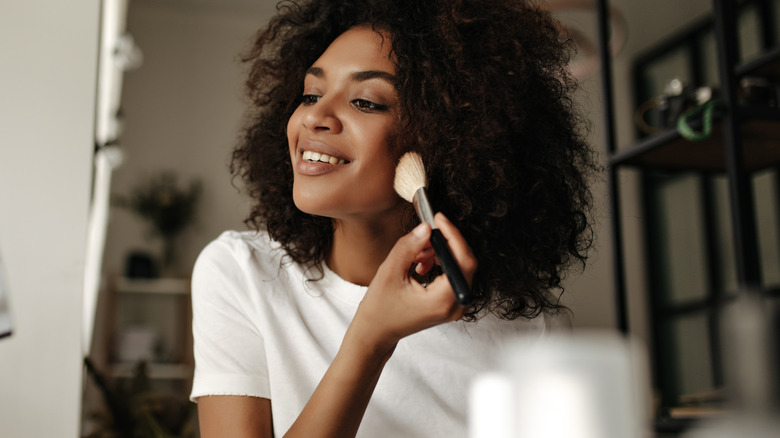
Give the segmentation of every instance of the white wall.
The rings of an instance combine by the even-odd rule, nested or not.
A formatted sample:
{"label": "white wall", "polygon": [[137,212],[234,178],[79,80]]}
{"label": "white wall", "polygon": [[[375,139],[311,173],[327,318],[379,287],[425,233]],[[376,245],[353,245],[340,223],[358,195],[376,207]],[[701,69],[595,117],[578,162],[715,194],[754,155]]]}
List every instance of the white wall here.
{"label": "white wall", "polygon": [[[126,130],[121,142],[127,161],[115,172],[114,193],[125,194],[136,184],[158,171],[169,170],[176,172],[182,185],[193,179],[200,179],[204,186],[196,225],[185,231],[179,240],[178,274],[187,278],[198,252],[224,229],[245,229],[242,222],[248,211],[248,201],[232,186],[228,166],[231,151],[239,136],[245,106],[243,84],[245,77],[238,56],[249,47],[253,35],[273,10],[274,2],[264,2],[264,7],[249,11],[208,7],[182,7],[162,6],[150,1],[131,1],[127,27],[145,56],[142,67],[125,73],[123,104]],[[159,253],[159,241],[147,237],[145,223],[127,210],[112,207],[105,258],[105,271],[110,275],[122,272],[128,251],[138,249],[145,250],[155,255]]]}
{"label": "white wall", "polygon": [[9,280],[11,309],[15,327],[13,336],[0,340],[0,437],[76,437],[79,431],[82,374],[81,357],[81,301],[87,213],[90,189],[98,31],[99,1],[24,0],[0,2],[0,180],[0,246]]}

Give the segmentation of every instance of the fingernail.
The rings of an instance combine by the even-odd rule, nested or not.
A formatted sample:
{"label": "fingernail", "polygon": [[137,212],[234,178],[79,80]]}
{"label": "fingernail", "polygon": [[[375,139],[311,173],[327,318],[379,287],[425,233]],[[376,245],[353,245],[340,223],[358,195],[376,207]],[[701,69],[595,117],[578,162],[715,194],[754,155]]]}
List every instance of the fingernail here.
{"label": "fingernail", "polygon": [[423,222],[414,228],[413,232],[415,236],[420,237],[426,237],[427,233],[426,224]]}

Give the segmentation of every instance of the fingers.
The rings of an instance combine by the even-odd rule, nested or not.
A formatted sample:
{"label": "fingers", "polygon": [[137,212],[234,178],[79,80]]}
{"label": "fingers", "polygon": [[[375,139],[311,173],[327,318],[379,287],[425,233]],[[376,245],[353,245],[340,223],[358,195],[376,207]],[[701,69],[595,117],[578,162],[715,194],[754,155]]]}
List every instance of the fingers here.
{"label": "fingers", "polygon": [[[429,272],[438,260],[430,242],[432,231],[429,225],[423,222],[409,233],[398,240],[380,269],[382,277],[399,279],[404,278],[408,280],[409,267],[416,262],[415,270],[417,274],[423,275]],[[451,253],[462,273],[466,283],[470,285],[477,266],[477,262],[470,247],[466,242],[459,230],[441,213],[437,213],[434,220]],[[431,285],[436,284],[435,290],[443,293],[443,289],[449,289],[452,295],[452,290],[448,279],[442,276],[442,278],[437,278]],[[460,297],[464,292],[461,286],[456,294]],[[403,273],[403,277],[398,277],[399,273]],[[440,280],[444,280],[443,284],[439,285]]]}
{"label": "fingers", "polygon": [[426,246],[420,253],[419,252],[413,261],[418,264],[415,266],[415,270],[418,274],[423,275],[432,269],[436,261],[435,253],[432,246]]}
{"label": "fingers", "polygon": [[398,240],[390,252],[385,262],[386,267],[393,272],[403,271],[406,272],[412,263],[417,262],[424,261],[424,254],[425,247],[429,245],[429,240],[431,232],[430,226],[426,223],[421,223],[409,233]]}
{"label": "fingers", "polygon": [[420,275],[424,275],[430,271],[433,267],[435,263],[435,259],[432,257],[420,262],[415,266],[415,272]]}
{"label": "fingers", "polygon": [[434,218],[434,222],[440,230],[447,241],[449,247],[461,270],[470,284],[477,267],[477,261],[470,247],[467,243],[458,229],[441,213],[437,213]]}
{"label": "fingers", "polygon": [[[446,275],[439,276],[425,287],[410,276],[409,268],[415,262],[417,272],[423,274],[430,271],[436,260],[431,240],[432,232],[430,225],[422,223],[413,230],[398,240],[375,275],[364,298],[361,303],[353,324],[361,324],[368,336],[383,342],[389,340],[393,342],[411,334],[442,323],[459,319],[465,310],[458,303]],[[469,281],[477,264],[470,249],[457,229],[443,217],[437,219],[437,226],[441,228],[441,235],[437,231],[437,236],[449,240],[455,261],[468,267],[468,271],[464,269],[464,275]]]}
{"label": "fingers", "polygon": [[[467,279],[470,284],[477,262],[470,247],[465,241],[459,231],[443,214],[439,213],[436,218],[436,224],[447,241],[448,245],[464,275],[468,274]],[[417,263],[414,270],[418,274],[423,275],[430,271],[435,264],[440,264],[432,247],[427,245],[415,258],[413,262]]]}

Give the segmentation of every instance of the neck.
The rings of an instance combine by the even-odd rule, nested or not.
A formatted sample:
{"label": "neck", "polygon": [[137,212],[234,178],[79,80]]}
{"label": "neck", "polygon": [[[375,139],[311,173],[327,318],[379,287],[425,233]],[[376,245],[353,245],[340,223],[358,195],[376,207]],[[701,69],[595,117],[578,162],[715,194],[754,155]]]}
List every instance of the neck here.
{"label": "neck", "polygon": [[368,287],[381,264],[385,259],[397,240],[405,234],[403,229],[400,215],[387,215],[388,219],[369,222],[361,221],[337,220],[334,233],[332,247],[327,257],[327,261],[329,268],[343,279],[352,283]]}

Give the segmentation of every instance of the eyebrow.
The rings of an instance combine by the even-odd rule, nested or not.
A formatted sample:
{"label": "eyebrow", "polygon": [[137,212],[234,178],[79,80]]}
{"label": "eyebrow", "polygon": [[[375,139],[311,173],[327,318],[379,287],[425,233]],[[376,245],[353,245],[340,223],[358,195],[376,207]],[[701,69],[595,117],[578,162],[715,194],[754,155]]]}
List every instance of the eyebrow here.
{"label": "eyebrow", "polygon": [[[389,83],[395,87],[399,84],[396,76],[384,71],[378,70],[368,70],[366,71],[361,71],[350,74],[352,80],[361,82],[373,79],[380,79]],[[324,70],[318,67],[311,67],[306,72],[307,75],[311,75],[320,78],[324,78],[325,74]]]}

